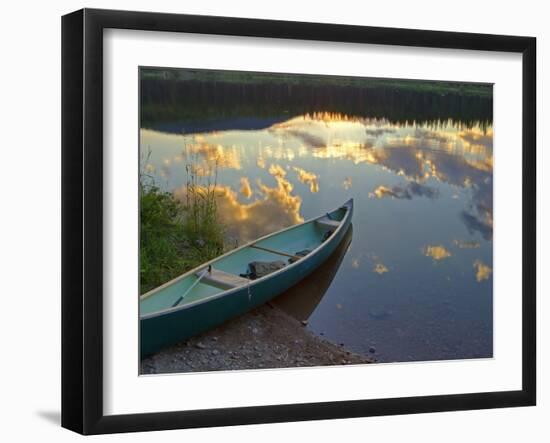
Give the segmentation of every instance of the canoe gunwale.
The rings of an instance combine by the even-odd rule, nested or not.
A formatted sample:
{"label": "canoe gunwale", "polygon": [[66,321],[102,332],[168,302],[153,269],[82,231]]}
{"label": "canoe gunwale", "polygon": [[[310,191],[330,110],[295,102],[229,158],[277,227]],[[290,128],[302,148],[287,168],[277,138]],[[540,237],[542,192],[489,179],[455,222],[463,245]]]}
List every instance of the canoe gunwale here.
{"label": "canoe gunwale", "polygon": [[[249,280],[248,285],[244,285],[222,291],[192,302],[174,307],[168,307],[165,309],[140,316],[140,320],[144,320],[187,309],[203,303],[209,302],[218,298],[228,296],[245,288],[251,288],[297,266],[304,261],[298,260],[272,273],[254,280]],[[306,224],[310,223],[327,216],[324,214],[319,216],[309,219],[299,224],[290,226],[281,230],[266,235],[241,246],[200,265],[185,273],[140,296],[139,301],[154,295],[163,289],[193,274],[223,258],[243,249],[251,246],[258,242]],[[345,224],[347,227],[353,208],[353,197],[348,201],[329,212],[333,212],[339,209],[347,207],[348,208],[338,227],[332,233],[331,238],[336,236]],[[327,242],[322,242],[319,246],[309,253],[305,258],[309,259],[315,256],[326,246]]]}

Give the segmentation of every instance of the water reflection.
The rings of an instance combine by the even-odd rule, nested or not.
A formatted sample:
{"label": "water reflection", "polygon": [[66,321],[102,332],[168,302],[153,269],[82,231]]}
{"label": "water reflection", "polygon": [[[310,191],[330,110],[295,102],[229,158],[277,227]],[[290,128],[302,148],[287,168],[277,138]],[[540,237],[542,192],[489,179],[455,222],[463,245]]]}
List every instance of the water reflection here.
{"label": "water reflection", "polygon": [[[232,244],[243,244],[267,234],[304,221],[300,214],[300,208],[302,200],[300,196],[292,195],[293,186],[283,178],[277,178],[277,185],[273,187],[266,186],[259,180],[257,184],[257,194],[260,196],[251,203],[244,203],[240,201],[237,193],[230,186],[218,185],[214,189],[217,197],[218,210],[221,220],[224,225],[228,241]],[[187,186],[183,185],[174,190],[175,197],[185,202]]]}
{"label": "water reflection", "polygon": [[466,249],[464,248],[471,249],[478,248],[480,247],[480,243],[476,241],[470,241],[456,240],[456,238],[453,242],[456,246],[462,249]]}
{"label": "water reflection", "polygon": [[194,136],[196,143],[186,144],[184,151],[180,154],[183,159],[196,157],[192,163],[199,169],[202,170],[204,175],[210,174],[214,165],[224,169],[241,169],[240,158],[240,153],[235,146],[225,146],[218,144],[207,143],[199,141],[204,139],[200,136]]}
{"label": "water reflection", "polygon": [[482,260],[476,260],[474,263],[474,267],[476,270],[476,279],[479,283],[480,282],[489,278],[492,271],[492,269],[481,261]]}
{"label": "water reflection", "polygon": [[376,263],[372,271],[378,274],[383,274],[387,272],[389,272],[389,270],[384,264],[380,263]]}
{"label": "water reflection", "polygon": [[351,243],[353,234],[353,226],[350,226],[341,243],[328,260],[313,273],[291,288],[273,300],[272,303],[280,308],[300,321],[309,319],[311,315],[329,288],[338,270]]}
{"label": "water reflection", "polygon": [[439,191],[435,188],[412,181],[405,185],[398,185],[391,187],[387,187],[382,185],[376,188],[373,192],[368,195],[371,197],[375,197],[380,199],[386,197],[411,200],[415,196],[421,196],[433,199],[438,197]]}
{"label": "water reflection", "polygon": [[[277,225],[283,226],[289,221],[303,220],[299,213],[301,200],[300,195],[293,193],[294,182],[306,185],[311,193],[319,193],[324,177],[318,172],[295,163],[305,163],[316,167],[315,159],[350,162],[356,165],[366,163],[403,178],[399,184],[378,183],[370,192],[370,197],[412,200],[415,196],[436,199],[440,192],[435,182],[468,191],[470,199],[458,215],[471,234],[479,233],[486,241],[492,239],[493,213],[492,188],[492,128],[473,127],[465,129],[442,122],[438,127],[392,124],[384,120],[353,117],[341,114],[325,113],[314,113],[290,119],[260,131],[230,131],[225,134],[219,132],[189,135],[169,135],[149,130],[141,130],[142,145],[164,145],[165,155],[154,164],[146,164],[148,172],[158,171],[162,178],[170,178],[172,182],[183,181],[181,163],[192,164],[196,174],[207,176],[214,170],[242,170],[251,176],[241,176],[238,191],[248,200],[255,193],[251,182],[255,181],[258,199],[273,199],[277,207],[284,207],[285,220]],[[231,187],[223,187],[219,195],[227,202],[221,204],[237,209],[239,205]],[[276,186],[271,186],[258,179],[251,160],[258,169],[266,169],[276,180]],[[342,187],[347,191],[352,187],[353,177],[347,176],[342,179]],[[179,170],[180,177],[171,177],[175,170]],[[239,220],[247,219],[239,209]],[[291,178],[288,170],[296,174]]]}
{"label": "water reflection", "polygon": [[352,177],[345,177],[345,178],[342,184],[343,188],[347,191],[348,190],[352,187]]}
{"label": "water reflection", "polygon": [[433,260],[438,261],[451,257],[452,254],[442,245],[429,245],[422,249],[424,254],[425,255],[432,258]]}
{"label": "water reflection", "polygon": [[319,191],[318,176],[312,172],[308,172],[298,167],[292,168],[297,172],[299,181],[304,184],[308,184],[310,188],[310,192],[315,193]]}
{"label": "water reflection", "polygon": [[[339,342],[345,342],[358,352],[366,352],[372,345],[350,336],[378,336],[387,346],[386,352],[376,356],[381,361],[433,358],[463,358],[474,355],[490,356],[492,352],[492,327],[493,133],[491,124],[470,122],[466,125],[448,119],[421,123],[325,112],[316,112],[255,124],[247,129],[242,121],[225,123],[220,120],[213,131],[168,133],[152,129],[141,129],[141,147],[152,151],[144,167],[179,198],[184,198],[190,168],[206,180],[214,180],[220,216],[230,243],[241,244],[323,213],[353,196],[356,202],[354,220],[355,232],[350,254],[342,256],[339,271],[326,282],[326,294],[311,317],[309,328]],[[434,345],[434,334],[446,345]],[[452,323],[456,336],[447,331]],[[369,326],[374,319],[377,323],[376,329]],[[325,274],[315,273],[321,281]]]}
{"label": "water reflection", "polygon": [[246,177],[241,177],[240,181],[241,185],[240,190],[241,195],[248,199],[252,196],[253,192],[250,183],[249,179]]}

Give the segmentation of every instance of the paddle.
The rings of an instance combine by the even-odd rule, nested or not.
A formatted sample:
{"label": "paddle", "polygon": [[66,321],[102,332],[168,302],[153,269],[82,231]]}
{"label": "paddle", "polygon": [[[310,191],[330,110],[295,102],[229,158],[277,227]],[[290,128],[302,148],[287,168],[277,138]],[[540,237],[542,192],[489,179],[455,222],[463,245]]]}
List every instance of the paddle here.
{"label": "paddle", "polygon": [[303,257],[301,257],[283,252],[274,250],[269,248],[259,246],[255,245],[252,245],[249,247],[253,248],[266,251],[271,253],[284,256],[298,260]]}
{"label": "paddle", "polygon": [[172,307],[176,307],[184,298],[191,290],[191,289],[195,287],[207,273],[211,270],[211,266],[208,267],[208,268],[203,271],[203,272],[198,278],[176,301],[172,306]]}

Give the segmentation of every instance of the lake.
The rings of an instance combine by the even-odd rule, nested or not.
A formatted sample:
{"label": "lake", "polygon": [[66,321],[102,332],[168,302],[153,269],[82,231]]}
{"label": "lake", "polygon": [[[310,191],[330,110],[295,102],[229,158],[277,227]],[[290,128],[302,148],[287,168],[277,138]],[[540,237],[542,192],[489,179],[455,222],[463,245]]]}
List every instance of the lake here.
{"label": "lake", "polygon": [[[280,91],[256,92],[258,99],[243,102],[234,98],[234,91],[226,89],[212,93],[209,89],[170,113],[155,113],[145,106],[140,131],[141,169],[153,177],[161,188],[183,198],[190,171],[216,187],[219,215],[224,226],[227,244],[237,246],[261,236],[323,214],[354,197],[353,231],[330,269],[320,270],[307,280],[318,283],[309,307],[294,302],[305,289],[281,296],[281,306],[306,324],[311,332],[358,353],[373,355],[380,362],[456,359],[492,357],[493,329],[492,242],[493,210],[492,195],[493,149],[492,104],[453,96],[424,98],[395,96],[396,92],[371,91],[372,101],[364,97],[333,100],[331,95],[311,100],[304,92],[298,106],[281,98]],[[147,88],[149,97],[156,89]]]}

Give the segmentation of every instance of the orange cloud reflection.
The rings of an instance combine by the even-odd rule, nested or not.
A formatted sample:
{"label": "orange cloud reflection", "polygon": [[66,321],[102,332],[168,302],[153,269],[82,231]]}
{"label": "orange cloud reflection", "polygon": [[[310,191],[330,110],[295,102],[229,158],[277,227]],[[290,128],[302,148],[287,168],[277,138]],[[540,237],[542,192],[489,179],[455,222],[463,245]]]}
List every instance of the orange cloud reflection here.
{"label": "orange cloud reflection", "polygon": [[282,178],[286,176],[286,172],[280,165],[276,164],[271,164],[268,170],[270,174],[276,178]]}
{"label": "orange cloud reflection", "polygon": [[[216,186],[215,190],[220,221],[224,226],[227,237],[232,241],[236,240],[242,244],[289,226],[300,223],[304,221],[300,214],[302,200],[300,196],[291,195],[292,187],[285,179],[278,179],[277,186],[271,188],[259,182],[261,198],[249,203],[243,203],[239,201],[237,193],[230,186],[220,185]],[[175,197],[185,202],[186,187],[182,186],[174,191]]]}
{"label": "orange cloud reflection", "polygon": [[447,258],[451,256],[452,255],[444,246],[440,245],[427,245],[423,250],[424,255],[430,257],[434,260],[439,261]]}
{"label": "orange cloud reflection", "polygon": [[[240,154],[236,146],[226,147],[220,144],[215,145],[203,142],[187,144],[183,153],[187,161],[193,164],[198,174],[203,175],[216,168],[221,169],[234,169],[241,170]],[[194,156],[199,157],[202,161],[195,161]]]}
{"label": "orange cloud reflection", "polygon": [[476,270],[476,278],[477,282],[481,282],[481,281],[489,279],[490,275],[492,272],[492,268],[485,264],[480,260],[476,260],[473,265],[473,266]]}
{"label": "orange cloud reflection", "polygon": [[310,192],[317,193],[319,190],[318,176],[315,174],[298,167],[292,168],[297,172],[299,181],[310,186]]}
{"label": "orange cloud reflection", "polygon": [[390,271],[388,269],[384,264],[380,263],[376,263],[372,271],[380,275],[381,275]]}
{"label": "orange cloud reflection", "polygon": [[249,179],[246,177],[241,177],[240,182],[241,186],[240,188],[240,192],[245,198],[249,198],[251,197],[253,192],[250,185]]}

